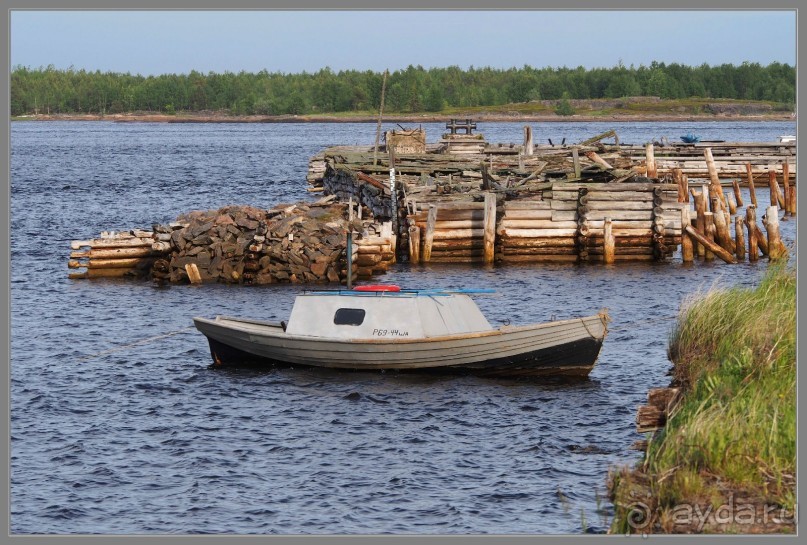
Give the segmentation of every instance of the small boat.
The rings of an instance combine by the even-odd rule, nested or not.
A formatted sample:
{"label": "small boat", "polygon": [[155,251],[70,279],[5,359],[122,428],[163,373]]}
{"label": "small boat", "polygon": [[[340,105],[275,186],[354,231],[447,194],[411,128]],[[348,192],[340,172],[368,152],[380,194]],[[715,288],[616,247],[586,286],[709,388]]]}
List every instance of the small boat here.
{"label": "small boat", "polygon": [[215,366],[244,365],[305,366],[352,370],[393,370],[422,372],[465,373],[487,376],[539,376],[546,375],[587,376],[594,366],[607,331],[608,314],[605,310],[592,316],[554,321],[533,325],[492,327],[469,294],[492,293],[492,290],[402,290],[396,286],[360,286],[353,290],[311,291],[297,296],[287,323],[218,316],[213,319],[194,317],[195,327],[207,337]]}
{"label": "small boat", "polygon": [[700,142],[700,136],[694,135],[693,133],[689,133],[679,138],[685,143],[696,143]]}
{"label": "small boat", "polygon": [[778,137],[779,143],[795,143],[796,141],[796,136],[794,135],[782,135]]}

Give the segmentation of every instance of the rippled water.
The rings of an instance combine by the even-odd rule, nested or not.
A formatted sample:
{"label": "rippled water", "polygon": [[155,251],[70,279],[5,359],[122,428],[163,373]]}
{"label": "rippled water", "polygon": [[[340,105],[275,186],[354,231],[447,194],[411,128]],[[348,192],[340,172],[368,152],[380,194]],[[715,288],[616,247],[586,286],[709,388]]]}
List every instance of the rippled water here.
{"label": "rippled water", "polygon": [[[11,532],[16,533],[498,533],[571,533],[607,530],[611,509],[603,494],[607,468],[637,459],[627,448],[635,439],[634,414],[650,387],[667,385],[666,341],[681,298],[713,283],[752,284],[766,268],[766,261],[729,267],[723,264],[621,264],[617,266],[512,266],[487,269],[458,266],[395,267],[385,279],[407,286],[496,288],[498,296],[477,299],[491,322],[527,323],[590,313],[607,306],[613,320],[597,366],[587,381],[567,384],[452,377],[351,373],[292,369],[257,372],[212,370],[205,337],[188,328],[194,315],[228,314],[284,320],[301,286],[242,287],[221,285],[156,287],[141,281],[68,281],[69,240],[94,237],[102,230],[135,228],[172,220],[181,212],[236,203],[266,207],[309,198],[304,180],[309,156],[332,144],[372,143],[374,124],[190,125],[44,122],[12,124],[11,203]],[[699,123],[533,125],[535,140],[574,141],[614,128],[625,142],[638,142],[695,132],[705,139],[768,141],[795,131],[794,123]],[[479,124],[489,141],[520,142],[521,124]],[[781,222],[785,242],[795,241],[795,219]],[[444,130],[439,123],[425,125],[431,142]],[[761,207],[769,193],[757,192]]]}

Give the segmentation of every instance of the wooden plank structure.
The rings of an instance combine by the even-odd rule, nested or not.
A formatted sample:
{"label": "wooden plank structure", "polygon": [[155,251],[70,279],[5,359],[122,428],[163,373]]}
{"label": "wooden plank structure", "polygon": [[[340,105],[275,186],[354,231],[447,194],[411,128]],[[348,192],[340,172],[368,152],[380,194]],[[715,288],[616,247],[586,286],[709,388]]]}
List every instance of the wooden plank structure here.
{"label": "wooden plank structure", "polygon": [[68,267],[77,271],[67,274],[70,279],[103,278],[119,278],[123,277],[140,278],[147,276],[155,260],[167,253],[158,243],[155,233],[137,229],[123,232],[102,232],[97,239],[71,241],[71,251]]}

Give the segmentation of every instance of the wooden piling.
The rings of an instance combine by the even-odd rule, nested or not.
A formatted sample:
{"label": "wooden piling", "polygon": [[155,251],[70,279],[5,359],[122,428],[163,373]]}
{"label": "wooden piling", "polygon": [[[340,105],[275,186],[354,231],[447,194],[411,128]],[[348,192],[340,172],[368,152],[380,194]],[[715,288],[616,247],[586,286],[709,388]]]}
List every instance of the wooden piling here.
{"label": "wooden piling", "polygon": [[689,198],[688,183],[685,178],[680,168],[674,168],[672,172],[675,183],[677,187],[678,197],[678,202],[680,203],[689,202]]}
{"label": "wooden piling", "polygon": [[609,163],[600,157],[596,152],[592,151],[588,151],[583,154],[592,161],[606,169],[613,169],[614,167]]}
{"label": "wooden piling", "polygon": [[737,207],[741,207],[745,205],[744,204],[741,194],[739,183],[736,179],[732,181],[732,187],[733,189],[735,202]]}
{"label": "wooden piling", "polygon": [[737,206],[738,206],[734,196],[731,192],[726,195],[726,199],[728,203],[730,216],[736,214],[737,210]]}
{"label": "wooden piling", "polygon": [[[725,262],[730,264],[737,263],[736,258],[721,247],[713,242],[710,238],[704,237],[693,228],[690,226],[686,226],[685,231],[701,243],[707,248],[707,261],[713,260],[715,255],[724,260]],[[707,232],[713,235],[715,231],[714,221],[710,223],[709,220],[711,216],[707,216]]]}
{"label": "wooden piling", "polygon": [[717,196],[720,200],[720,205],[727,210],[727,204],[725,201],[725,196],[722,191],[722,188],[712,154],[711,148],[705,148],[704,154],[710,179],[712,196]]}
{"label": "wooden piling", "polygon": [[488,264],[493,263],[494,259],[494,249],[496,230],[496,194],[489,192],[485,193],[484,226],[484,262]]}
{"label": "wooden piling", "polygon": [[792,217],[796,215],[797,204],[796,191],[796,185],[792,185],[790,188],[790,213]]}
{"label": "wooden piling", "polygon": [[723,210],[718,210],[713,213],[714,222],[716,230],[717,243],[728,252],[733,254],[735,251],[734,244],[731,238],[730,232],[727,226],[725,214],[724,214]]}
{"label": "wooden piling", "polygon": [[750,205],[746,210],[746,227],[748,231],[748,254],[750,262],[756,262],[758,258],[758,250],[757,235],[755,227],[756,225],[756,209],[754,205]]}
{"label": "wooden piling", "polygon": [[765,224],[767,234],[769,253],[769,257],[772,261],[787,257],[787,250],[780,238],[778,211],[777,206],[771,206],[766,209]]}
{"label": "wooden piling", "polygon": [[654,154],[654,147],[653,143],[648,143],[646,146],[646,176],[649,178],[657,178],[657,171]]}
{"label": "wooden piling", "polygon": [[606,217],[604,221],[604,241],[603,262],[606,264],[613,264],[615,255],[615,238],[612,231],[612,221],[610,217]]}
{"label": "wooden piling", "polygon": [[424,237],[421,258],[422,256],[422,261],[427,263],[431,260],[432,247],[434,239],[434,235],[437,218],[437,208],[433,205],[429,206],[426,229]]}
{"label": "wooden piling", "polygon": [[409,234],[409,255],[410,263],[420,263],[420,228],[415,225],[411,225],[408,230]]}
{"label": "wooden piling", "polygon": [[753,206],[757,207],[757,201],[755,191],[752,169],[751,162],[746,162],[747,181],[749,188],[750,199]]}
{"label": "wooden piling", "polygon": [[790,215],[790,194],[789,171],[789,165],[786,160],[782,163],[783,175],[783,187],[784,207],[784,211],[785,215]]}
{"label": "wooden piling", "polygon": [[523,150],[522,154],[526,156],[532,156],[534,153],[534,148],[532,128],[528,125],[524,127],[524,139]]}
{"label": "wooden piling", "polygon": [[196,263],[189,263],[185,265],[185,269],[189,279],[192,284],[202,284],[201,276]]}
{"label": "wooden piling", "polygon": [[[684,231],[681,242],[682,259],[685,264],[694,261],[694,254],[693,239]],[[681,209],[681,219],[682,231],[686,229],[686,227],[691,226],[690,213],[690,209],[688,206]]]}
{"label": "wooden piling", "polygon": [[[706,225],[705,221],[706,203],[704,191],[697,193],[693,190],[692,194],[694,199],[696,214],[696,226],[699,232],[704,235],[706,234]],[[698,243],[696,249],[699,257],[702,258],[705,256],[705,247]]]}
{"label": "wooden piling", "polygon": [[579,152],[577,147],[572,147],[572,154],[574,169],[574,175],[576,179],[581,179],[581,168],[579,156]]}
{"label": "wooden piling", "polygon": [[770,200],[771,205],[775,206],[784,207],[784,200],[780,194],[778,185],[777,176],[775,170],[769,170],[769,176]]}
{"label": "wooden piling", "polygon": [[746,248],[745,249],[744,230],[744,218],[738,215],[735,219],[735,244],[736,254],[738,261],[744,261]]}

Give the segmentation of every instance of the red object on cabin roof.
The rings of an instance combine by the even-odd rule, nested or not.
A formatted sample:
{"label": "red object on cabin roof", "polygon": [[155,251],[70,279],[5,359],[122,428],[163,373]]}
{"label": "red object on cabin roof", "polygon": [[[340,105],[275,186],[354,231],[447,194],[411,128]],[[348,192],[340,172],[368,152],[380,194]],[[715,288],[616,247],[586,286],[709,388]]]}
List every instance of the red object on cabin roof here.
{"label": "red object on cabin roof", "polygon": [[353,288],[354,291],[373,292],[400,292],[401,290],[399,286],[395,285],[385,285],[377,284],[375,285],[367,285],[357,286]]}

